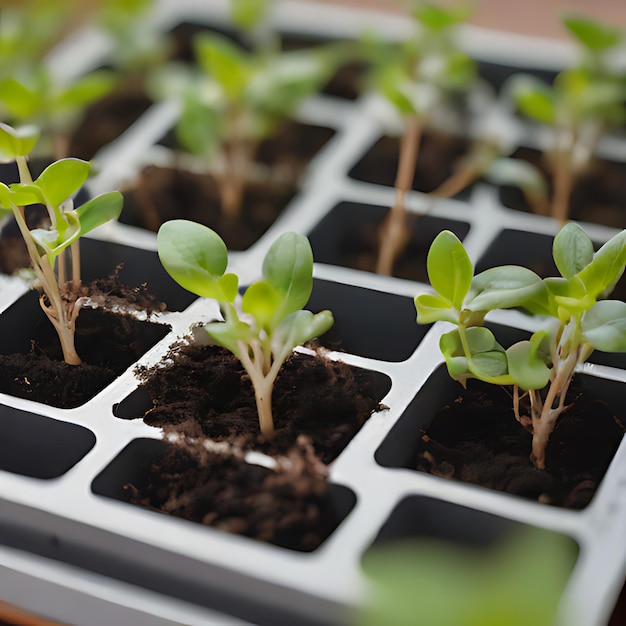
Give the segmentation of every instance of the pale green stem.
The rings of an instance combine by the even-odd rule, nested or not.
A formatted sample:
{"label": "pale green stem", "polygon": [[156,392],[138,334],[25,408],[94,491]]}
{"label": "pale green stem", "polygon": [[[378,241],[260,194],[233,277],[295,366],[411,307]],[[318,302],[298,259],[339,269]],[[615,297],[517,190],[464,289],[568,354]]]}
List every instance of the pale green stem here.
{"label": "pale green stem", "polygon": [[535,407],[531,401],[532,411],[533,435],[531,461],[540,469],[545,469],[545,450],[550,436],[558,419],[564,411],[566,395],[574,375],[575,369],[580,360],[581,352],[581,342],[580,319],[572,318],[565,329],[562,335],[554,355],[553,372],[546,397],[542,402],[539,393],[531,394],[531,398],[536,395]]}
{"label": "pale green stem", "polygon": [[81,284],[80,244],[78,239],[70,246],[71,251],[72,273],[72,279],[74,290]]}
{"label": "pale green stem", "polygon": [[[34,268],[45,295],[40,298],[40,304],[43,310],[53,325],[59,337],[65,361],[69,364],[78,364],[82,362],[76,351],[74,338],[75,322],[78,312],[79,306],[78,302],[74,303],[69,315],[60,293],[57,278],[47,256],[41,256],[29,230],[22,212],[19,207],[14,207],[13,213],[25,243]],[[32,183],[32,178],[25,157],[16,157],[21,183]],[[47,297],[48,304],[44,303]]]}
{"label": "pale green stem", "polygon": [[274,383],[281,364],[279,363],[276,369],[276,361],[267,373],[263,372],[263,360],[262,352],[258,343],[252,346],[253,356],[250,356],[249,347],[244,341],[239,341],[240,360],[250,378],[254,390],[260,428],[262,434],[269,439],[274,436],[274,427],[272,407],[272,395]]}
{"label": "pale green stem", "polygon": [[552,216],[562,224],[566,222],[569,214],[570,206],[570,199],[574,181],[573,162],[573,152],[576,141],[576,137],[574,129],[568,128],[557,130],[556,161],[554,170],[553,181]]}

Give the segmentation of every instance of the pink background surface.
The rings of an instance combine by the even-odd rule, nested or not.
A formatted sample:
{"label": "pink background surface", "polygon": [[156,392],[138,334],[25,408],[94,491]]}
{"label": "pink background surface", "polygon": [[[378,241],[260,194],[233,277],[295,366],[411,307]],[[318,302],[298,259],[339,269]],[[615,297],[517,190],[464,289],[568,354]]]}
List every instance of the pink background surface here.
{"label": "pink background surface", "polygon": [[[541,36],[567,38],[566,34],[559,22],[559,17],[568,10],[606,21],[622,28],[626,28],[626,0],[476,0],[467,4],[475,7],[475,13],[469,21],[476,25],[518,33],[531,34]],[[402,0],[316,0],[322,3],[337,4],[405,13],[407,4]],[[454,7],[462,2],[443,2]]]}

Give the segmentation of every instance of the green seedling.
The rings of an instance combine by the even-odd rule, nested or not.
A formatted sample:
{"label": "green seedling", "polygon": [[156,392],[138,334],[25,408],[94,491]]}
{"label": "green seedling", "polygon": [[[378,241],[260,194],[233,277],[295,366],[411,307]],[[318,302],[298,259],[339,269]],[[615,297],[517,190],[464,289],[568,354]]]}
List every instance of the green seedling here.
{"label": "green seedling", "polygon": [[[364,58],[372,68],[370,81],[372,89],[392,104],[403,122],[404,130],[401,140],[398,166],[395,183],[396,196],[395,201],[380,229],[380,246],[376,272],[391,276],[395,260],[407,243],[408,237],[406,226],[406,196],[412,186],[423,131],[430,123],[435,114],[452,107],[455,99],[476,82],[476,67],[474,61],[460,49],[456,42],[457,27],[470,16],[466,7],[445,9],[433,4],[418,2],[413,11],[417,33],[401,45],[384,43],[370,36],[364,42]],[[475,145],[452,177],[432,193],[435,197],[453,196],[481,175],[498,153],[496,147],[487,142]]]}
{"label": "green seedling", "polygon": [[48,53],[68,29],[67,16],[72,14],[70,6],[71,0],[60,0],[56,3],[45,0],[16,0],[13,2],[3,3],[0,18],[0,77],[29,75],[43,60]]}
{"label": "green seedling", "polygon": [[[76,351],[74,339],[76,320],[83,302],[80,296],[80,267],[79,238],[104,223],[119,216],[123,202],[120,192],[105,193],[92,199],[75,209],[72,198],[87,179],[90,167],[88,162],[70,158],[57,161],[46,168],[39,177],[33,180],[28,165],[28,155],[36,145],[40,132],[34,127],[13,128],[0,123],[0,162],[17,162],[21,182],[7,186],[0,182],[0,214],[10,214],[14,216],[26,245],[38,282],[43,292],[39,303],[58,334],[65,362],[78,365],[82,361]],[[24,209],[40,204],[46,206],[50,225],[29,230]]]}
{"label": "green seedling", "polygon": [[[152,79],[152,90],[156,98],[175,97],[179,99],[182,109],[176,128],[176,134],[181,148],[201,160],[215,178],[218,185],[223,213],[228,218],[235,220],[240,216],[245,184],[255,176],[254,160],[261,142],[272,135],[285,120],[293,116],[303,101],[317,91],[330,76],[334,66],[333,55],[326,49],[281,52],[275,45],[249,51],[219,34],[201,33],[194,40],[197,68],[192,69],[182,66],[170,66]],[[254,19],[260,19],[264,12],[251,12]],[[267,180],[268,172],[262,172],[261,179]]]}
{"label": "green seedling", "polygon": [[[618,28],[594,20],[576,16],[569,16],[563,19],[563,23],[578,45],[580,58],[576,65],[560,72],[550,86],[531,76],[519,75],[512,79],[510,91],[517,109],[527,117],[551,127],[553,132],[551,144],[543,156],[552,180],[552,194],[550,198],[545,183],[543,192],[538,195],[536,186],[526,198],[537,213],[546,213],[563,223],[568,219],[572,190],[577,178],[589,169],[598,142],[608,129],[626,120],[626,84],[623,78],[623,70],[614,67],[613,57],[624,36]],[[525,193],[527,188],[522,180],[513,179],[510,183],[519,185]]]}
{"label": "green seedling", "polygon": [[574,565],[576,552],[572,541],[561,535],[537,529],[527,530],[486,549],[478,549],[430,539],[405,540],[373,548],[363,559],[364,570],[372,585],[366,603],[354,622],[360,626],[406,626],[417,623],[432,626],[554,626],[557,615],[560,599]]}
{"label": "green seedling", "polygon": [[[445,230],[435,238],[427,257],[427,270],[435,294],[421,294],[415,298],[418,324],[446,320],[457,327],[440,338],[440,345],[450,376],[464,385],[472,377],[493,384],[512,386],[513,408],[516,419],[532,434],[532,462],[540,469],[545,468],[545,448],[557,421],[567,411],[566,396],[577,367],[586,361],[593,351],[626,352],[626,302],[607,299],[624,270],[626,262],[626,231],[621,231],[595,252],[591,240],[577,224],[567,223],[554,238],[553,256],[561,276],[542,279],[529,269],[518,266],[494,267],[474,276],[472,264],[463,246],[453,233]],[[529,340],[521,341],[506,349],[499,344],[491,331],[482,325],[489,311],[518,307],[546,322],[545,327],[533,333]]]}
{"label": "green seedling", "polygon": [[127,82],[136,81],[142,83],[145,72],[164,61],[170,50],[169,40],[158,28],[154,21],[150,19],[150,14],[155,4],[155,0],[101,0],[95,15],[95,24],[105,32],[112,41],[111,51],[108,56],[108,62]]}
{"label": "green seedling", "polygon": [[241,298],[238,294],[239,281],[237,275],[226,272],[228,262],[226,245],[214,231],[202,225],[185,220],[173,220],[162,224],[157,236],[158,254],[165,269],[182,287],[201,297],[214,298],[219,304],[224,321],[207,323],[204,328],[215,343],[231,351],[241,362],[249,376],[254,390],[262,435],[271,438],[275,432],[272,410],[272,390],[281,367],[296,346],[326,332],[333,325],[333,317],[329,310],[314,314],[302,309],[310,297],[312,286],[313,257],[309,242],[304,236],[291,232],[282,234],[267,251],[262,268],[262,278],[248,286]]}
{"label": "green seedling", "polygon": [[20,79],[14,76],[8,76],[0,79],[0,107],[4,108],[6,117],[18,125],[35,125],[43,131],[45,141],[45,153],[63,157],[67,155],[69,136],[87,106],[112,91],[117,82],[116,74],[107,70],[96,70],[79,78],[67,85],[61,85],[54,80],[45,65],[40,65],[37,70],[26,79]]}
{"label": "green seedling", "polygon": [[47,63],[47,55],[61,39],[91,16],[94,6],[81,6],[78,12],[75,0],[61,0],[57,3],[44,0],[27,0],[3,10],[0,16],[0,118],[14,125],[37,125],[42,133],[42,138],[37,147],[46,157],[52,155],[58,158],[67,156],[69,135],[80,119],[85,107],[110,92],[118,81],[112,72],[103,70],[93,71],[66,84],[62,84],[54,77]]}

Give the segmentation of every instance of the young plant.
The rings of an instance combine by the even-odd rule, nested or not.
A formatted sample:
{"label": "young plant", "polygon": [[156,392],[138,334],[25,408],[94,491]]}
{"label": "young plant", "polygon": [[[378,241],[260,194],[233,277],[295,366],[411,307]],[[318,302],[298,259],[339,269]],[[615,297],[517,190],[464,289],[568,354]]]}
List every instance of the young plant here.
{"label": "young plant", "polygon": [[170,50],[170,46],[167,38],[150,18],[150,14],[154,7],[156,0],[99,0],[94,20],[96,25],[103,30],[112,41],[111,51],[108,57],[109,64],[129,83],[134,80],[143,85],[144,74],[159,63],[163,62]]}
{"label": "young plant", "polygon": [[44,148],[46,156],[51,154],[58,158],[67,156],[69,138],[73,129],[87,106],[112,91],[117,81],[115,74],[107,70],[96,70],[79,78],[67,85],[62,85],[56,82],[46,67],[41,64],[36,72],[23,79],[13,76],[8,76],[0,79],[0,106],[4,108],[6,116],[15,125],[34,125],[41,128],[45,142]]}
{"label": "young plant", "polygon": [[71,6],[72,0],[60,0],[56,3],[45,0],[18,0],[8,3],[4,0],[0,22],[0,77],[15,75],[21,76],[32,73],[68,29],[68,14],[72,14]]}
{"label": "young plant", "polygon": [[162,224],[157,237],[158,253],[164,267],[174,280],[186,289],[202,297],[213,298],[219,303],[224,322],[210,322],[203,326],[215,343],[231,351],[241,362],[249,376],[254,390],[261,432],[269,439],[275,433],[272,409],[272,395],[274,384],[281,367],[296,346],[326,332],[333,325],[333,317],[329,310],[315,314],[301,309],[308,301],[312,288],[313,255],[308,241],[304,236],[291,232],[282,234],[267,251],[262,268],[262,278],[248,286],[242,297],[238,296],[238,276],[227,272],[227,249],[220,236],[205,226],[185,220],[173,220]]}
{"label": "young plant", "polygon": [[44,149],[44,156],[67,157],[68,137],[86,107],[112,90],[117,80],[112,72],[105,70],[95,70],[64,85],[56,79],[46,60],[46,56],[59,40],[81,24],[93,13],[93,4],[78,6],[77,0],[61,0],[57,3],[44,0],[26,0],[13,8],[3,9],[0,24],[0,118],[14,125],[36,125],[41,129],[43,141],[39,142],[38,149]]}
{"label": "young plant", "polygon": [[[623,71],[612,66],[612,57],[624,38],[623,33],[616,27],[586,18],[568,15],[562,22],[579,45],[580,59],[574,67],[561,71],[550,86],[531,76],[521,75],[512,78],[511,93],[516,106],[523,115],[550,126],[553,132],[551,146],[543,155],[552,180],[552,195],[545,193],[534,201],[530,197],[531,206],[539,213],[548,213],[563,224],[568,218],[571,194],[577,178],[589,168],[597,143],[610,127],[622,123],[626,117],[626,85],[623,79]],[[523,181],[510,181],[519,184]]]}
{"label": "young plant", "polygon": [[[450,107],[455,97],[468,89],[477,75],[474,61],[458,47],[455,40],[456,28],[467,19],[469,12],[465,7],[446,9],[427,3],[416,3],[413,13],[417,29],[416,35],[399,46],[386,44],[373,40],[365,41],[365,57],[372,67],[371,82],[373,90],[383,95],[392,105],[402,119],[404,130],[401,140],[398,166],[395,183],[396,196],[395,201],[380,229],[380,245],[376,272],[391,276],[395,260],[407,243],[408,237],[406,226],[406,195],[411,189],[424,128],[430,123],[433,116]],[[478,178],[497,155],[498,150],[488,142],[473,147],[459,170],[432,194],[440,197],[453,195]]]}
{"label": "young plant", "polygon": [[[79,237],[89,232],[100,225],[119,216],[122,206],[122,195],[118,192],[105,193],[92,199],[75,209],[72,198],[86,180],[90,169],[90,163],[76,159],[63,159],[48,166],[37,179],[33,180],[28,166],[27,157],[36,144],[39,134],[35,127],[24,127],[15,129],[0,123],[0,162],[16,161],[21,181],[8,186],[0,182],[0,214],[12,213],[24,240],[39,284],[43,292],[40,301],[41,307],[53,325],[59,337],[65,362],[78,365],[82,361],[76,351],[74,337],[76,320],[83,302],[80,296],[80,268]],[[51,225],[30,230],[26,218],[26,208],[40,204],[45,205]]]}
{"label": "young plant", "polygon": [[[175,130],[182,149],[202,160],[217,181],[224,216],[235,221],[239,218],[246,183],[254,177],[254,160],[261,142],[272,135],[285,120],[292,117],[302,102],[317,91],[330,75],[334,65],[332,55],[324,49],[282,52],[275,44],[249,51],[219,34],[203,33],[194,38],[194,46],[198,68],[194,70],[180,66],[169,67],[152,81],[155,97],[177,97],[181,102],[182,110]],[[260,19],[264,13],[251,11],[253,19]]]}
{"label": "young plant", "polygon": [[[493,384],[512,386],[513,409],[516,418],[532,435],[531,461],[540,469],[545,468],[545,452],[548,439],[558,420],[568,409],[567,393],[576,369],[596,350],[611,352],[626,352],[626,302],[606,299],[623,273],[626,262],[626,231],[619,232],[595,253],[591,240],[576,223],[567,223],[554,238],[553,257],[561,276],[542,279],[529,269],[518,266],[494,267],[474,276],[471,262],[463,246],[453,233],[445,230],[437,236],[430,249],[427,260],[428,274],[435,294],[421,294],[415,298],[418,324],[446,320],[457,327],[440,338],[440,345],[450,376],[464,385],[472,377]],[[491,331],[483,326],[485,317],[491,310],[519,307],[545,321],[545,328],[533,333],[529,340],[521,341],[506,349],[499,344]]]}
{"label": "young plant", "polygon": [[367,600],[356,621],[357,626],[402,626],[418,623],[434,626],[554,626],[556,618],[560,599],[575,562],[576,551],[569,538],[536,528],[530,528],[489,548],[474,549],[429,539],[395,542],[387,546],[376,547],[364,556],[364,571],[373,584]]}

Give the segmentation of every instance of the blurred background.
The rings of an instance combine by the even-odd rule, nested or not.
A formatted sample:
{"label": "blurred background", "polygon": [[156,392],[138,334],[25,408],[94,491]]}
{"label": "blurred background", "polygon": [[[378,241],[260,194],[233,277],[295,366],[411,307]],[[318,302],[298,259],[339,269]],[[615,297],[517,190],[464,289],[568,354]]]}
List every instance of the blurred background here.
{"label": "blurred background", "polygon": [[[480,26],[518,33],[550,37],[567,38],[567,34],[561,26],[558,18],[564,11],[573,11],[583,13],[620,26],[626,26],[626,2],[622,0],[526,0],[522,2],[515,0],[475,0],[467,3],[475,7],[475,12],[469,22]],[[404,0],[316,0],[319,2],[350,5],[362,8],[381,9],[398,12],[405,11],[406,4]],[[441,4],[455,5],[459,3],[446,1]]]}

